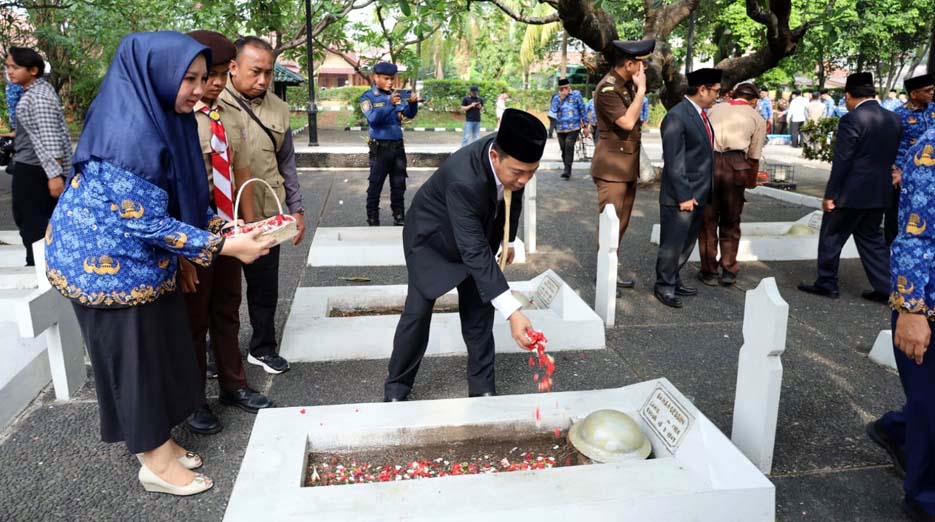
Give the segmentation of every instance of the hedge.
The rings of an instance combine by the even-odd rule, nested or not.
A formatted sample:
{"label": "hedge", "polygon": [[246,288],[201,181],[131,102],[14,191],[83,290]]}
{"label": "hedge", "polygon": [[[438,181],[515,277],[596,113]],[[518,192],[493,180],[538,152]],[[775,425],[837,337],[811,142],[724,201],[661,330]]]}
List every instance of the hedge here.
{"label": "hedge", "polygon": [[831,162],[833,158],[836,141],[836,134],[839,118],[835,117],[823,118],[817,122],[812,121],[808,121],[802,125],[801,130],[803,140],[803,156],[807,159],[814,159]]}

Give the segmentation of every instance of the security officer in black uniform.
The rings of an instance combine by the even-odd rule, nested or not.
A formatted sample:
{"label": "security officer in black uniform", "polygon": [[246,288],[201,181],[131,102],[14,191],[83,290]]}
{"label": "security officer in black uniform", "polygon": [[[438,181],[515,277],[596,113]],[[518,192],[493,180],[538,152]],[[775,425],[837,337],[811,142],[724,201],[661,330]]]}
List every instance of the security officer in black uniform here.
{"label": "security officer in black uniform", "polygon": [[400,226],[404,225],[404,195],[406,187],[406,160],[401,123],[403,118],[410,119],[414,118],[418,111],[418,97],[414,91],[404,100],[401,92],[392,88],[398,68],[392,63],[380,62],[374,66],[372,78],[374,86],[360,97],[361,110],[367,119],[369,127],[369,154],[370,172],[366,206],[367,210],[367,221],[370,226],[380,226],[379,202],[386,176],[390,176],[391,206],[395,225]]}

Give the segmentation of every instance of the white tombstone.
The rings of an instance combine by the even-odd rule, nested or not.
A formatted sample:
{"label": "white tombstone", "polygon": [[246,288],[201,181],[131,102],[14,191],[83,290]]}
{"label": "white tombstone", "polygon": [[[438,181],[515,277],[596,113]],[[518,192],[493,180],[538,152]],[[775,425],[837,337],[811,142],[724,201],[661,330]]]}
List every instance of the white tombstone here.
{"label": "white tombstone", "polygon": [[878,364],[896,371],[897,369],[894,350],[892,332],[891,330],[881,330],[877,337],[869,354],[869,358],[874,362]]}
{"label": "white tombstone", "polygon": [[597,274],[595,298],[595,310],[604,322],[606,327],[612,327],[615,323],[616,293],[616,283],[618,264],[619,231],[620,223],[614,205],[608,203],[599,217],[599,248],[597,262]]}
{"label": "white tombstone", "polygon": [[649,183],[654,181],[656,177],[655,173],[655,169],[652,164],[652,162],[644,146],[641,143],[640,150],[640,156],[639,181],[642,183]]}
{"label": "white tombstone", "polygon": [[534,175],[526,185],[524,191],[523,216],[525,245],[526,253],[535,253],[537,247],[536,236],[537,206],[537,179]]}
{"label": "white tombstone", "polygon": [[774,278],[766,278],[761,281],[757,288],[746,292],[743,329],[744,343],[740,351],[737,376],[737,382],[733,416],[732,441],[762,472],[767,474],[771,471],[782,378],[782,366],[780,358],[785,349],[788,317],[788,305],[780,295]]}
{"label": "white tombstone", "polygon": [[24,300],[24,306],[17,311],[17,320],[21,337],[34,338],[44,333],[48,352],[50,370],[57,400],[70,400],[86,381],[86,372],[82,334],[71,303],[51,287],[45,273],[45,261],[44,240],[39,240],[33,244],[38,290]]}

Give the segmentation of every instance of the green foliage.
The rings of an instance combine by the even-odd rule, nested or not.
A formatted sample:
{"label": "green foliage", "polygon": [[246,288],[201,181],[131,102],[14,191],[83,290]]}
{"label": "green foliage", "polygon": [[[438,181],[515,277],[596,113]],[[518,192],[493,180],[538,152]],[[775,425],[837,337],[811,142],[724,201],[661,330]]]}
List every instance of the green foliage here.
{"label": "green foliage", "polygon": [[644,127],[652,127],[656,128],[660,126],[663,119],[667,112],[663,104],[661,103],[650,103],[650,113],[649,120],[644,123]]}
{"label": "green foliage", "polygon": [[464,80],[424,80],[421,96],[426,99],[434,110],[456,112],[460,110],[462,99],[469,94],[469,90],[472,85],[477,85],[479,89],[479,96],[485,100],[485,108],[488,112],[493,110],[498,95],[509,90],[505,82],[499,81],[486,81],[472,82]]}
{"label": "green foliage", "polygon": [[803,137],[803,156],[808,159],[822,160],[830,163],[833,157],[836,140],[836,132],[839,119],[835,117],[821,119],[817,122],[809,121],[803,124],[801,130]]}
{"label": "green foliage", "polygon": [[[316,96],[319,101],[323,101],[340,102],[346,105],[357,105],[360,97],[370,88],[365,86],[347,86],[343,87],[323,89],[318,92]],[[301,99],[304,100],[308,97],[306,93]]]}

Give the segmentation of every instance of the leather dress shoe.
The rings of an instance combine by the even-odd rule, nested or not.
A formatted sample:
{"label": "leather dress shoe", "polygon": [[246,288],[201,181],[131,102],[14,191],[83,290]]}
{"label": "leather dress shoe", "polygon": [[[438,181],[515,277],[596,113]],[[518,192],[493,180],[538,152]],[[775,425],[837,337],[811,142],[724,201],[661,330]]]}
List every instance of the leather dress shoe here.
{"label": "leather dress shoe", "polygon": [[736,283],[736,275],[728,271],[723,271],[719,279],[719,283],[723,286],[730,286]]}
{"label": "leather dress shoe", "polygon": [[473,398],[476,397],[488,397],[497,396],[496,392],[482,392],[484,393],[476,394],[469,394],[469,397]]}
{"label": "leather dress shoe", "polygon": [[861,297],[865,299],[874,302],[887,304],[889,300],[889,294],[881,292],[874,290],[866,291],[861,293]]}
{"label": "leather dress shoe", "polygon": [[701,282],[707,286],[718,286],[718,279],[716,274],[709,273],[703,272],[698,272],[698,278]]}
{"label": "leather dress shoe", "polygon": [[935,514],[929,513],[923,510],[918,505],[909,503],[904,501],[902,507],[903,511],[912,522],[935,522]]}
{"label": "leather dress shoe", "polygon": [[627,289],[631,289],[635,287],[635,281],[630,279],[626,280],[622,279],[623,278],[618,277],[616,283],[617,288]]}
{"label": "leather dress shoe", "polygon": [[249,413],[257,413],[258,410],[268,408],[273,406],[273,402],[264,395],[259,392],[248,387],[246,387],[231,392],[221,391],[219,395],[219,401],[223,404],[236,407]]}
{"label": "leather dress shoe", "polygon": [[209,406],[203,405],[194,412],[187,420],[187,424],[190,431],[197,434],[207,435],[217,433],[222,430],[222,426],[217,416],[213,414]]}
{"label": "leather dress shoe", "polygon": [[384,398],[384,402],[404,402],[409,400],[407,395],[403,397],[386,397]]}
{"label": "leather dress shoe", "polygon": [[657,290],[654,290],[654,296],[662,303],[667,306],[675,308],[680,308],[683,306],[682,301],[680,298],[672,294],[664,294]]}
{"label": "leather dress shoe", "polygon": [[698,292],[697,288],[684,286],[685,285],[678,285],[675,290],[675,294],[678,296],[697,296]]}
{"label": "leather dress shoe", "polygon": [[905,478],[905,456],[903,450],[899,447],[891,442],[887,435],[880,427],[877,421],[872,421],[866,425],[866,433],[870,440],[885,450],[891,459],[896,472],[901,478]]}
{"label": "leather dress shoe", "polygon": [[797,288],[801,291],[811,294],[834,299],[839,298],[839,291],[827,289],[813,284],[800,283]]}

